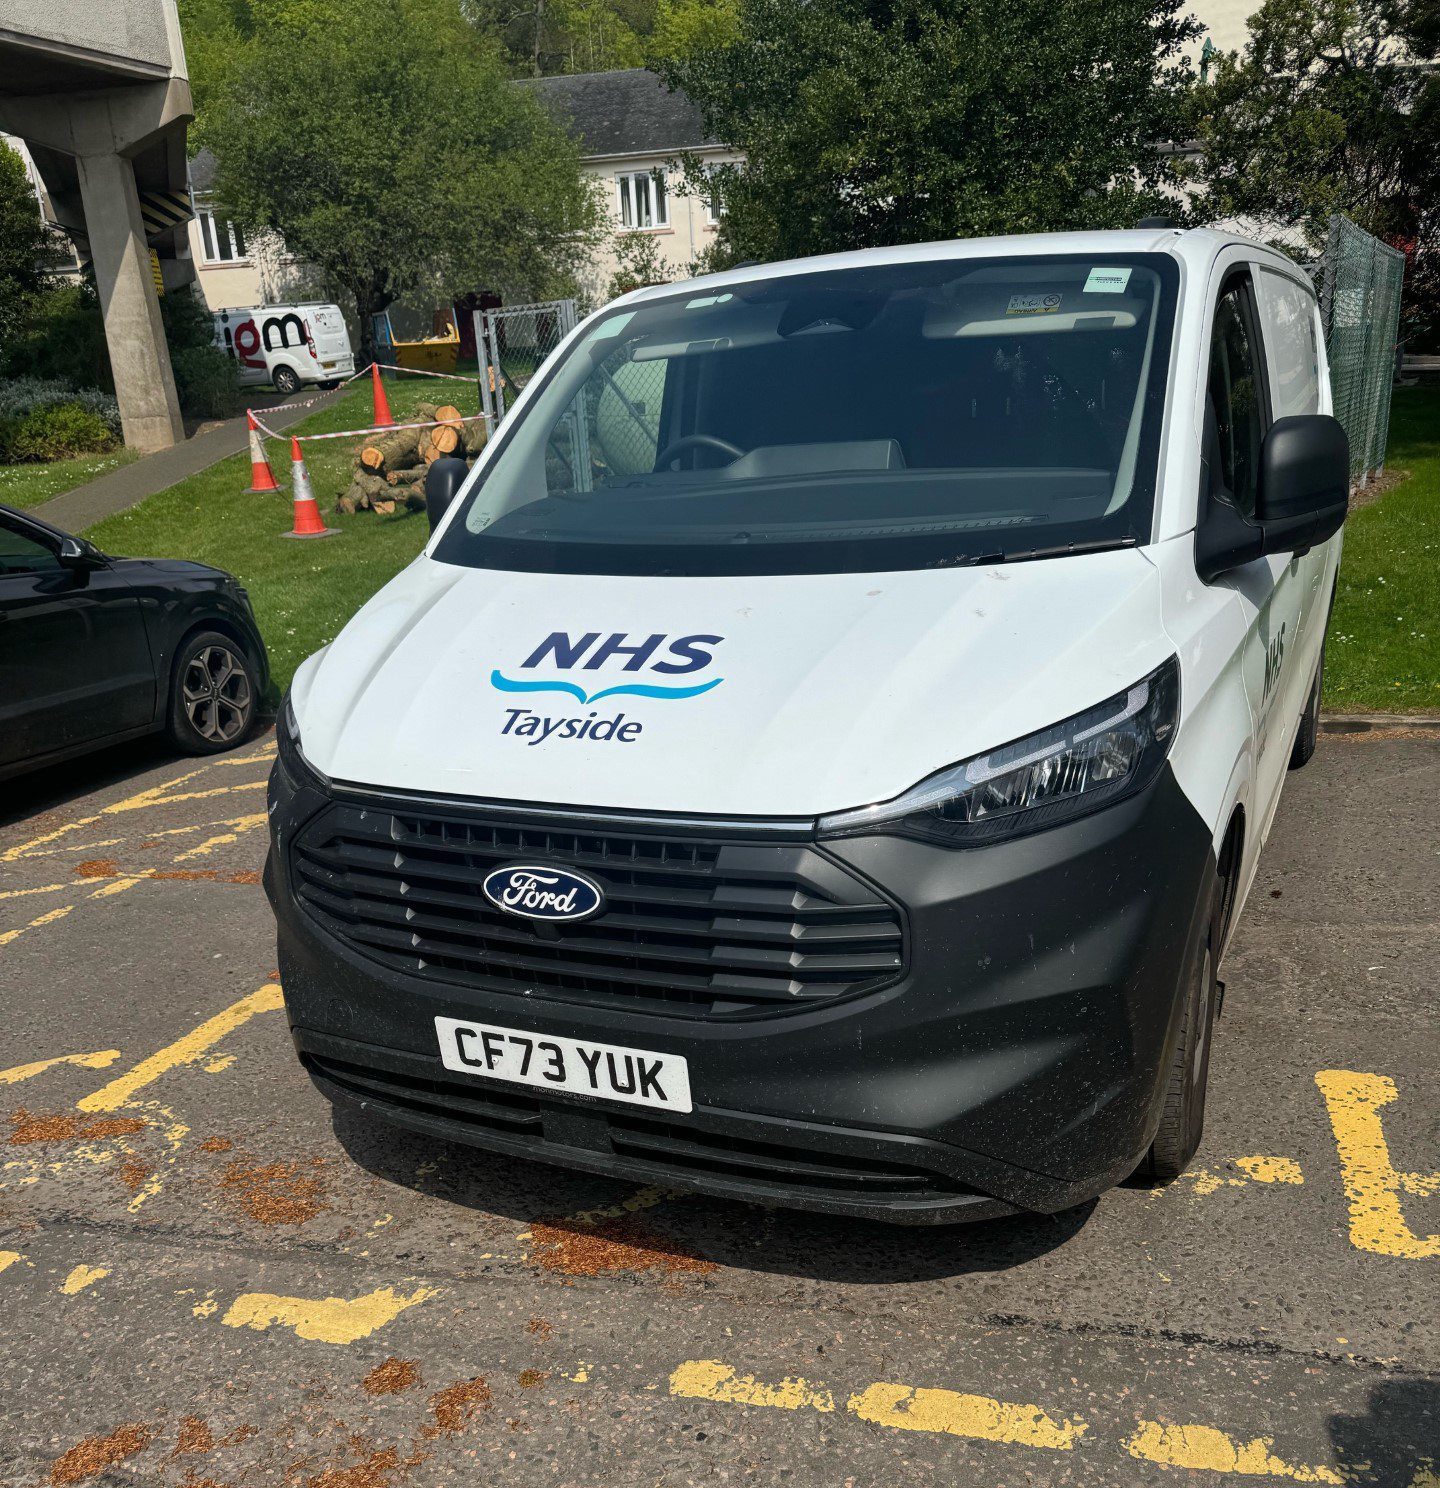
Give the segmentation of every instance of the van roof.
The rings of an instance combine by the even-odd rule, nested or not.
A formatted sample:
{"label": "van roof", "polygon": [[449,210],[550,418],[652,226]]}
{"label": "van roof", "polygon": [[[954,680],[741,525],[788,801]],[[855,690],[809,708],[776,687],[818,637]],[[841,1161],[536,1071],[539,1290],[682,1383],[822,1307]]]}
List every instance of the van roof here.
{"label": "van roof", "polygon": [[310,301],[312,302],[284,302],[260,305],[223,307],[211,312],[215,315],[246,314],[262,311],[285,311],[303,309],[339,309],[338,305],[333,302]]}
{"label": "van roof", "polygon": [[[947,240],[850,251],[739,267],[685,282],[696,287],[718,287],[782,275],[863,267],[868,265],[955,260],[997,256],[1068,255],[1163,252],[1192,261],[1212,259],[1223,247],[1239,243],[1296,272],[1295,262],[1269,246],[1247,237],[1212,229],[1146,228],[1007,235]],[[675,284],[641,288],[622,298],[625,304],[675,293]]]}

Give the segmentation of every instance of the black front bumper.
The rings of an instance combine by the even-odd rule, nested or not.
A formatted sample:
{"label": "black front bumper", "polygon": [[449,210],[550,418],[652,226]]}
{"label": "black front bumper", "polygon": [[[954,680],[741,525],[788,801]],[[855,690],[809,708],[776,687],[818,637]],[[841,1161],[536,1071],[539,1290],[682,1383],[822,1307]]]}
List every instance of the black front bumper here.
{"label": "black front bumper", "polygon": [[[608,994],[588,1005],[582,991],[528,988],[431,966],[412,973],[350,941],[296,893],[293,841],[346,794],[313,781],[292,782],[279,765],[272,783],[272,845],[265,881],[277,914],[281,972],[294,1042],[313,1081],[332,1100],[348,1100],[430,1135],[609,1175],[754,1201],[914,1223],[949,1222],[1022,1210],[1055,1211],[1084,1200],[1125,1177],[1145,1153],[1158,1120],[1162,1069],[1173,1037],[1180,983],[1201,936],[1214,860],[1208,830],[1166,767],[1148,789],[1104,812],[1023,839],[959,851],[883,835],[823,843],[745,843],[745,852],[816,856],[895,909],[904,928],[903,966],[885,983],[798,1005],[705,1015]],[[686,1056],[696,1109],[683,1116],[456,1075],[441,1066],[433,1021],[438,1014]],[[459,804],[424,808],[459,829],[486,809]]]}

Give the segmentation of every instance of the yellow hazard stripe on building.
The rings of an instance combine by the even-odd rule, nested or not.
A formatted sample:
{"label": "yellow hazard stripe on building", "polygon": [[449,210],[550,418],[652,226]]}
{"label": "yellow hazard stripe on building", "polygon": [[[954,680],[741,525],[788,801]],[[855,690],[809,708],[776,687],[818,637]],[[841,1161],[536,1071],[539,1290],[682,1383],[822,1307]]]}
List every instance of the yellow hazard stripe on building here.
{"label": "yellow hazard stripe on building", "polygon": [[162,270],[158,253],[155,249],[151,247],[149,254],[151,269],[157,295],[164,296],[165,289]]}
{"label": "yellow hazard stripe on building", "polygon": [[147,237],[152,239],[194,216],[193,204],[189,192],[140,192],[139,200],[142,219]]}

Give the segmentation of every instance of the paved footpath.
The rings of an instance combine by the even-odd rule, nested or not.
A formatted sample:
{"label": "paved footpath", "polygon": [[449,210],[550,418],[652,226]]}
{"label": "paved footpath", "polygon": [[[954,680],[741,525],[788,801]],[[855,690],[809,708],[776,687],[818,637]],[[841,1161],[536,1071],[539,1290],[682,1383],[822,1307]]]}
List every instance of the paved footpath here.
{"label": "paved footpath", "polygon": [[1440,1033],[1435,992],[1440,955],[1440,742],[1384,732],[1323,739],[1314,765],[1292,778],[1233,957],[1213,1064],[1211,1122],[1195,1169],[1166,1192],[1126,1187],[1074,1212],[954,1230],[914,1231],[808,1217],[630,1187],[427,1141],[330,1108],[304,1079],[289,1046],[261,887],[268,740],[203,765],[140,749],[5,787],[0,844],[0,1483],[140,1485],[168,1488],[428,1488],[432,1485],[824,1485],[829,1488],[1218,1485],[1247,1480],[1433,1488],[1440,1484]]}

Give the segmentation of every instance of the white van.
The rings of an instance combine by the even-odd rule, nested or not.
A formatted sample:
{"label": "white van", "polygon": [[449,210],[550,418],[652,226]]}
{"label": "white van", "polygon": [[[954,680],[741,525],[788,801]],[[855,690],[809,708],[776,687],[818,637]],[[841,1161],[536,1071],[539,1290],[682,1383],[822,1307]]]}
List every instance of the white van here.
{"label": "white van", "polygon": [[629,1179],[845,1214],[933,1222],[1070,1206],[1135,1172],[1173,1178],[1200,1141],[1221,964],[1288,772],[1315,750],[1326,630],[1347,508],[1348,444],[1332,408],[1316,302],[1306,276],[1276,251],[1219,233],[1151,229],[916,245],[751,268],[630,294],[579,325],[531,382],[474,469],[438,461],[429,476],[430,545],[297,672],[279,731],[267,872],[293,1040],[318,1088],[422,1133]]}
{"label": "white van", "polygon": [[348,329],[339,307],[333,304],[308,303],[225,309],[214,312],[215,343],[238,361],[241,386],[270,383],[282,394],[291,395],[307,382],[329,388],[354,373],[355,365]]}

